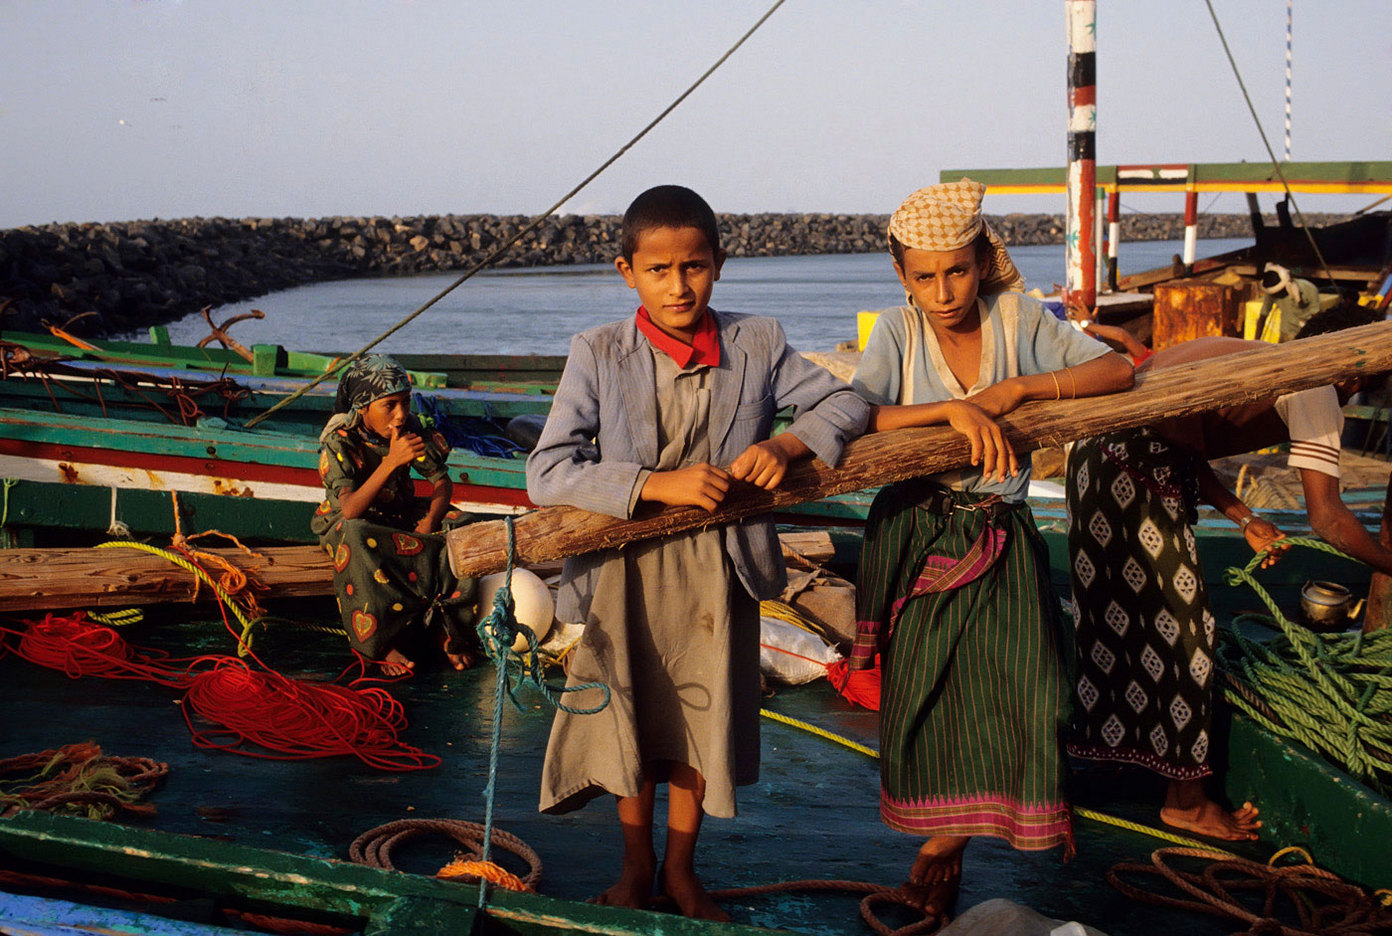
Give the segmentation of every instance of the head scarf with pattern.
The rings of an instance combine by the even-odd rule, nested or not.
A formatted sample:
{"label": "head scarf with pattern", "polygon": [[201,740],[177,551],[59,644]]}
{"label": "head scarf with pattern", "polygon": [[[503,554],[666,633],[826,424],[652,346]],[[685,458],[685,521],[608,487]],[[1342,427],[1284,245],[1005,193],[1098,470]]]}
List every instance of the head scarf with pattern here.
{"label": "head scarf with pattern", "polygon": [[365,355],[354,361],[340,377],[335,402],[335,413],[347,414],[350,421],[375,400],[403,392],[409,392],[412,388],[409,376],[405,369],[388,356],[373,353]]}
{"label": "head scarf with pattern", "polygon": [[990,246],[979,288],[984,294],[1024,289],[1024,280],[1011,259],[1001,239],[986,222],[980,210],[986,185],[964,177],[960,181],[929,186],[918,190],[905,199],[891,217],[887,233],[905,248],[938,251],[958,250],[971,244],[982,231],[986,233]]}

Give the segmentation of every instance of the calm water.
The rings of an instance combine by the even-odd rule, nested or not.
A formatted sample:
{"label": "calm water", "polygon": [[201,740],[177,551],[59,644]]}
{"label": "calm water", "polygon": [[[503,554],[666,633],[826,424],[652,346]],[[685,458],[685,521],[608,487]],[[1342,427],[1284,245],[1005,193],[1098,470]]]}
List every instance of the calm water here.
{"label": "calm water", "polygon": [[[510,354],[564,354],[573,333],[629,314],[636,305],[635,296],[610,265],[487,271],[468,281],[376,348],[381,351]],[[773,316],[782,321],[792,345],[802,350],[828,350],[856,336],[855,312],[901,304],[903,296],[886,253],[730,259],[711,302],[716,308]],[[267,319],[239,323],[231,332],[242,344],[269,343],[298,349],[341,352],[356,350],[425,303],[456,279],[457,273],[330,282],[282,291],[219,308],[215,321],[258,307]],[[1048,291],[1064,278],[1062,246],[1028,246],[1010,251],[1030,286]],[[1123,274],[1166,266],[1183,245],[1178,240],[1122,244],[1118,263]],[[195,343],[207,334],[206,323],[196,314],[170,325],[171,336],[176,343]],[[1208,256],[1246,245],[1242,239],[1200,241],[1198,255]]]}

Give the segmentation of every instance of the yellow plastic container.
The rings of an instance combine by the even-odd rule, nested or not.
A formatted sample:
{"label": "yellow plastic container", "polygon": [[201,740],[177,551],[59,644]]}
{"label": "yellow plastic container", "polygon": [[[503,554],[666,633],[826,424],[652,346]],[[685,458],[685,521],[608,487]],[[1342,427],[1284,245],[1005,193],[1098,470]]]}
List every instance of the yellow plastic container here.
{"label": "yellow plastic container", "polygon": [[[1257,339],[1278,344],[1280,340],[1281,312],[1278,307],[1273,306],[1259,336],[1257,332],[1257,324],[1263,303],[1263,299],[1253,299],[1244,303],[1243,330],[1243,338],[1249,340]],[[1339,295],[1332,293],[1320,293],[1318,297],[1321,312],[1327,310],[1338,304],[1340,300]]]}
{"label": "yellow plastic container", "polygon": [[[1260,313],[1263,303],[1263,299],[1255,299],[1244,302],[1243,338],[1247,340],[1258,339],[1257,328]],[[1259,340],[1275,343],[1279,342],[1281,312],[1279,308],[1273,306]]]}
{"label": "yellow plastic container", "polygon": [[857,325],[858,345],[859,351],[864,351],[868,341],[869,336],[880,313],[876,311],[860,311],[857,315]]}

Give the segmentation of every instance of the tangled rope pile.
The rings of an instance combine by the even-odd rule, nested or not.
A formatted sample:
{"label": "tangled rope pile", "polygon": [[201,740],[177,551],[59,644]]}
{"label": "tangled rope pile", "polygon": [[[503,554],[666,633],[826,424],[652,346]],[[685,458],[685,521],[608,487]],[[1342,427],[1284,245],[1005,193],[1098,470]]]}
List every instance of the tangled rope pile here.
{"label": "tangled rope pile", "polygon": [[148,758],[105,756],[96,743],[86,742],[0,760],[0,807],[41,810],[102,820],[108,819],[120,812],[146,816],[155,814],[155,806],[140,802],[168,772],[168,765]]}
{"label": "tangled rope pile", "polygon": [[[1248,923],[1247,933],[1264,936],[1334,936],[1392,929],[1392,913],[1364,890],[1308,862],[1281,867],[1275,862],[1291,849],[1276,853],[1267,865],[1198,848],[1163,848],[1153,852],[1150,863],[1120,863],[1108,871],[1107,880],[1123,894],[1140,901],[1239,920]],[[1122,874],[1143,874],[1162,878],[1194,900],[1147,891],[1122,879]],[[1179,871],[1168,859],[1185,857],[1209,860],[1210,864],[1198,872]],[[1242,893],[1260,895],[1260,911],[1253,909],[1238,896]],[[1277,920],[1282,912],[1298,921],[1290,926]]]}
{"label": "tangled rope pile", "polygon": [[[407,721],[401,703],[382,687],[362,685],[360,679],[344,684],[289,678],[278,673],[250,654],[258,670],[240,658],[216,655],[176,658],[133,647],[111,628],[89,621],[82,611],[69,616],[48,615],[41,621],[28,621],[25,631],[0,626],[0,633],[15,638],[13,652],[30,662],[63,672],[71,678],[91,676],[152,682],[185,692],[182,710],[196,746],[267,759],[292,760],[352,755],[373,768],[392,772],[436,768],[442,759],[399,740]],[[218,727],[210,729],[195,723],[195,716]]]}
{"label": "tangled rope pile", "polygon": [[[1269,732],[1302,743],[1384,794],[1392,790],[1392,691],[1392,630],[1333,634],[1318,634],[1291,622],[1252,575],[1263,557],[1258,553],[1243,569],[1229,569],[1224,579],[1231,585],[1245,583],[1252,587],[1269,610],[1271,616],[1239,615],[1233,623],[1256,620],[1277,625],[1281,633],[1270,640],[1253,640],[1234,629],[1223,632],[1218,656],[1225,672],[1239,684],[1224,693],[1227,701]],[[1280,542],[1343,555],[1321,541],[1293,536]]]}

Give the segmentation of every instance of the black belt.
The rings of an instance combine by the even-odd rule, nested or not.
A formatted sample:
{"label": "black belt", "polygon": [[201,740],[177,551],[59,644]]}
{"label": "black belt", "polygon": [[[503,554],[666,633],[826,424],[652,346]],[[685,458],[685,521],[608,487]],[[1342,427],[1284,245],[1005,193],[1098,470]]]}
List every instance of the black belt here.
{"label": "black belt", "polygon": [[954,510],[981,511],[991,519],[996,519],[1015,509],[1019,505],[1003,500],[997,495],[990,495],[977,502],[963,501],[961,493],[952,491],[935,482],[924,479],[913,479],[903,483],[903,492],[907,499],[929,512],[940,515],[947,515]]}

